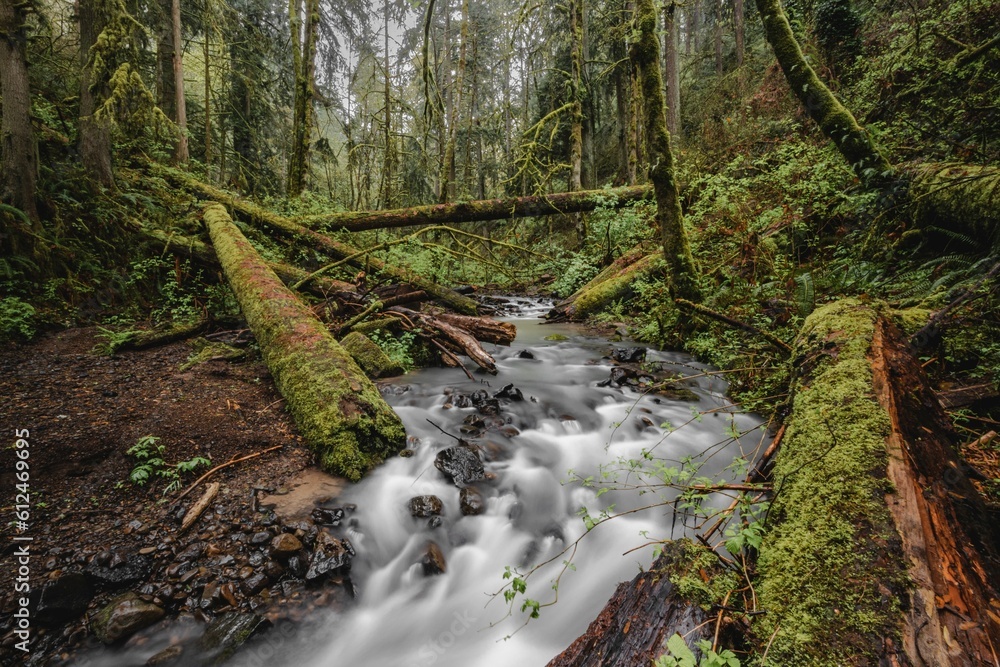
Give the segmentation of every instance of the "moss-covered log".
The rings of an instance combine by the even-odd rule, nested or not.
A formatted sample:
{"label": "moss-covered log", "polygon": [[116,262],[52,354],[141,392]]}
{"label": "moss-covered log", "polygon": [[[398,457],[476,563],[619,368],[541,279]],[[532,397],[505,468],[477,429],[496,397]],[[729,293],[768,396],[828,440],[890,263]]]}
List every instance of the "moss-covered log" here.
{"label": "moss-covered log", "polygon": [[889,162],[875,145],[868,134],[857,122],[854,116],[836,97],[817,75],[804,56],[793,32],[780,0],[755,0],[763,24],[765,35],[774,52],[791,90],[828,139],[832,141],[862,182],[873,185],[885,180],[893,171]]}
{"label": "moss-covered log", "polygon": [[917,224],[923,227],[936,226],[969,235],[982,242],[987,242],[995,246],[1000,243],[1000,167],[936,163],[912,167],[907,170],[912,177],[910,188],[910,198],[915,207]]}
{"label": "moss-covered log", "polygon": [[604,272],[575,293],[573,296],[558,304],[545,317],[551,320],[575,319],[580,320],[596,314],[607,308],[617,301],[626,301],[634,295],[633,285],[637,280],[655,276],[663,272],[664,264],[662,256],[658,254],[645,256],[630,264],[618,267],[616,271],[609,274]]}
{"label": "moss-covered log", "polygon": [[405,369],[398,363],[389,358],[382,349],[363,333],[355,331],[350,333],[340,340],[341,344],[369,377],[380,378],[401,375]]}
{"label": "moss-covered log", "polygon": [[657,208],[656,214],[664,256],[668,267],[667,280],[672,296],[698,303],[701,299],[697,283],[697,275],[685,228],[673,161],[670,135],[667,128],[666,111],[660,66],[660,50],[657,35],[657,11],[653,0],[636,0],[635,12],[639,38],[631,44],[630,59],[639,73],[646,138],[646,154],[650,164],[649,174],[655,193]]}
{"label": "moss-covered log", "polygon": [[295,220],[310,227],[323,225],[329,229],[355,231],[450,223],[477,222],[537,216],[565,214],[592,211],[599,207],[619,208],[650,197],[652,190],[649,186],[641,185],[602,190],[570,192],[513,198],[481,200],[379,211],[344,212],[302,217]]}
{"label": "moss-covered log", "polygon": [[223,203],[253,223],[264,225],[274,232],[299,244],[317,249],[338,260],[343,259],[354,266],[386,275],[395,281],[409,284],[425,291],[439,301],[459,312],[472,315],[478,313],[477,301],[427,279],[408,269],[390,265],[371,255],[349,245],[309,229],[289,219],[271,212],[200,181],[183,172],[152,163],[149,168],[154,172],[172,180],[183,187],[204,197]]}
{"label": "moss-covered log", "polygon": [[405,445],[405,431],[399,418],[381,397],[377,389],[350,356],[306,306],[277,278],[234,224],[222,204],[211,204],[205,207],[204,219],[223,270],[245,317],[261,349],[262,356],[305,440],[316,451],[323,468],[355,481],[387,457],[396,453]]}
{"label": "moss-covered log", "polygon": [[807,319],[794,352],[799,377],[794,385],[792,410],[774,468],[775,496],[768,521],[773,524],[760,549],[758,592],[760,607],[767,609],[758,636],[773,637],[768,654],[769,664],[782,665],[967,665],[992,664],[990,642],[1000,648],[1000,619],[990,603],[999,599],[996,586],[1000,578],[1000,545],[982,501],[965,476],[955,454],[955,439],[916,359],[907,351],[904,336],[874,309],[855,300],[845,300],[819,308]]}

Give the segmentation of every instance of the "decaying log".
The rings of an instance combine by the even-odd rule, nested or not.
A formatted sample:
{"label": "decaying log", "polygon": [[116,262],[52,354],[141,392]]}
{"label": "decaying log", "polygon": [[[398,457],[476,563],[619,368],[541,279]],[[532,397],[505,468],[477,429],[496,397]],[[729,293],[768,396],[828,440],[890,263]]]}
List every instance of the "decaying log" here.
{"label": "decaying log", "polygon": [[634,294],[633,285],[638,279],[651,277],[661,272],[664,266],[661,254],[657,253],[643,257],[610,273],[604,272],[564,301],[559,303],[546,315],[546,319],[557,321],[567,319],[582,319],[599,312],[617,301],[630,298]]}
{"label": "decaying log", "polygon": [[652,665],[655,660],[666,652],[666,642],[675,633],[681,634],[693,650],[698,639],[712,638],[712,626],[706,622],[709,616],[700,606],[679,596],[677,588],[670,580],[670,575],[686,557],[680,543],[671,543],[648,571],[640,573],[630,582],[621,583],[605,607],[584,633],[564,651],[548,663],[547,667],[628,667]]}
{"label": "decaying log", "polygon": [[322,467],[355,481],[387,457],[397,453],[405,445],[405,431],[399,418],[351,357],[304,304],[281,283],[234,224],[222,204],[208,204],[204,212],[204,218],[224,272],[244,315],[260,346],[262,356],[305,440],[317,452]]}
{"label": "decaying log", "polygon": [[123,350],[131,350],[136,351],[164,345],[193,337],[201,332],[210,323],[207,318],[182,322],[173,322],[167,325],[145,330],[130,331],[117,336],[106,344],[99,346],[101,351],[111,355]]}
{"label": "decaying log", "polygon": [[1000,243],[1000,168],[991,166],[933,163],[907,168],[906,172],[912,177],[909,195],[916,209],[915,221],[922,227],[935,226],[970,236],[979,241],[990,243],[995,249]]}
{"label": "decaying log", "polygon": [[435,224],[473,222],[592,211],[601,206],[616,208],[649,198],[652,192],[651,186],[640,185],[601,190],[568,192],[546,195],[484,200],[432,205],[380,211],[344,212],[301,217],[296,221],[308,226],[322,225],[334,230],[358,231]]}
{"label": "decaying log", "polygon": [[427,279],[408,269],[394,266],[349,245],[309,229],[289,219],[271,212],[200,181],[180,171],[151,163],[151,170],[204,197],[223,203],[252,222],[263,225],[280,235],[302,245],[318,249],[335,259],[347,259],[348,263],[361,269],[384,274],[396,281],[412,285],[428,293],[438,300],[459,312],[472,315],[478,312],[477,301]]}
{"label": "decaying log", "polygon": [[435,312],[434,317],[439,320],[464,330],[471,334],[479,341],[508,346],[512,343],[516,336],[516,328],[514,324],[485,317],[472,317],[443,312]]}
{"label": "decaying log", "polygon": [[495,360],[482,347],[478,340],[471,334],[465,330],[429,314],[408,309],[401,306],[389,308],[389,312],[401,315],[418,326],[424,334],[436,339],[454,352],[458,352],[467,356],[480,367],[492,374],[497,374]]}
{"label": "decaying log", "polygon": [[993,383],[987,383],[962,387],[936,392],[937,399],[945,410],[971,405],[980,401],[996,400],[1000,398],[1000,394]]}
{"label": "decaying log", "polygon": [[770,525],[759,552],[757,592],[760,607],[767,609],[757,636],[774,637],[768,652],[768,664],[854,665],[862,655],[865,664],[934,666],[994,664],[1000,641],[1000,599],[996,587],[1000,579],[1000,541],[992,518],[964,473],[954,449],[957,442],[917,360],[912,356],[900,331],[871,306],[847,299],[818,308],[807,320],[796,344],[792,411],[773,472],[776,491],[768,519]]}

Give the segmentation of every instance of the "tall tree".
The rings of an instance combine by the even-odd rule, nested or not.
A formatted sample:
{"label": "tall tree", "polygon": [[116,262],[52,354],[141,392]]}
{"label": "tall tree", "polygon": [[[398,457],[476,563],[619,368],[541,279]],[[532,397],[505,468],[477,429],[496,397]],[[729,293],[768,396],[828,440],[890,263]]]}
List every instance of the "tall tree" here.
{"label": "tall tree", "polygon": [[171,9],[171,15],[173,50],[173,72],[177,129],[178,133],[177,143],[175,149],[175,161],[181,164],[186,163],[189,158],[186,106],[184,87],[183,51],[181,9],[180,0],[172,0]]}
{"label": "tall tree", "polygon": [[672,297],[700,301],[695,267],[684,225],[675,173],[669,132],[667,128],[662,79],[659,68],[659,42],[656,35],[657,13],[653,0],[636,0],[636,24],[638,28],[638,39],[631,44],[630,56],[638,71],[641,87],[644,123],[646,127],[646,159],[650,162],[649,173],[654,188],[657,207],[657,217],[665,260],[668,267],[668,283]]}
{"label": "tall tree", "polygon": [[3,113],[0,122],[0,151],[2,155],[2,199],[10,202],[25,213],[35,223],[38,219],[36,203],[37,151],[31,124],[31,104],[26,53],[27,35],[27,16],[32,7],[29,2],[17,2],[13,0],[0,0],[0,91],[3,97]]}
{"label": "tall tree", "polygon": [[723,59],[723,0],[715,0],[714,5],[714,19],[713,32],[714,50],[716,75],[720,75],[724,72]]}
{"label": "tall tree", "polygon": [[172,10],[173,0],[159,0],[156,6],[157,10],[156,19],[157,23],[156,44],[156,73],[155,84],[157,105],[169,119],[176,120],[175,102],[176,104],[175,79],[173,66],[174,54],[174,44]]}
{"label": "tall tree", "polygon": [[105,72],[94,66],[104,59],[95,58],[94,48],[98,42],[98,38],[109,24],[115,3],[98,0],[77,0],[77,14],[80,38],[79,55],[81,68],[80,91],[79,149],[84,169],[97,185],[110,188],[114,186],[111,153],[111,122],[106,114],[97,115],[99,105],[106,93]]}
{"label": "tall tree", "polygon": [[680,135],[680,88],[678,44],[679,40],[679,26],[678,3],[672,0],[668,0],[664,5],[664,28],[666,89],[667,119],[668,130],[676,143]]}
{"label": "tall tree", "polygon": [[292,145],[289,160],[287,183],[287,193],[289,197],[298,197],[304,188],[307,176],[313,117],[313,101],[315,97],[315,65],[316,43],[319,20],[319,7],[318,0],[290,0],[289,5],[292,45],[294,79]]}
{"label": "tall tree", "polygon": [[743,67],[745,56],[745,17],[744,0],[734,0],[733,10],[736,60],[737,69]]}
{"label": "tall tree", "polygon": [[453,101],[449,108],[449,121],[447,142],[445,148],[442,170],[441,203],[446,203],[454,200],[456,192],[456,172],[455,157],[457,137],[457,129],[461,122],[464,82],[467,65],[467,46],[469,38],[469,0],[462,0],[459,51],[459,60],[454,85]]}

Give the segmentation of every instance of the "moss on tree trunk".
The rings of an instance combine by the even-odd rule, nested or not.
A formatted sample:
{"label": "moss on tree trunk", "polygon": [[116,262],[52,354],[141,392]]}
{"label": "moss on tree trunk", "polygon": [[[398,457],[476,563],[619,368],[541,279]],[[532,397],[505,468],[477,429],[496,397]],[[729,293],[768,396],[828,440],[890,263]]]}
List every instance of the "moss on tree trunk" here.
{"label": "moss on tree trunk", "polygon": [[668,283],[673,297],[697,302],[701,300],[697,284],[697,274],[684,225],[666,119],[666,112],[660,68],[659,42],[657,38],[657,13],[653,0],[637,0],[635,11],[639,37],[631,46],[630,57],[639,74],[646,138],[646,155],[651,164],[649,171],[657,201],[657,215],[664,255],[668,268]]}
{"label": "moss on tree trunk", "polygon": [[609,272],[603,272],[566,300],[555,307],[548,317],[552,319],[583,319],[596,314],[607,308],[617,301],[630,299],[634,293],[632,286],[639,279],[653,276],[663,270],[662,257],[658,254],[644,256],[630,264],[619,265]]}
{"label": "moss on tree trunk", "polygon": [[354,480],[401,449],[405,442],[405,431],[399,418],[351,357],[304,304],[284,286],[234,224],[222,204],[209,204],[204,210],[204,218],[224,272],[244,315],[260,346],[262,355],[305,440],[316,451],[323,468]]}
{"label": "moss on tree trunk", "polygon": [[1000,167],[937,163],[922,165],[909,169],[912,179],[910,187],[910,199],[914,205],[916,222],[922,226],[937,226],[973,236],[976,240],[990,242],[995,248],[1000,242]]}

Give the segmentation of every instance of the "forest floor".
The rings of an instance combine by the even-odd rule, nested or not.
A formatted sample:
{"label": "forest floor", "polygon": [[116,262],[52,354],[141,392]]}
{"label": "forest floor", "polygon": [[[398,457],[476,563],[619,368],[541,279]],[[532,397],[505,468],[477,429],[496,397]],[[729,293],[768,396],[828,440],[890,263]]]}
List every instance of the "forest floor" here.
{"label": "forest floor", "polygon": [[[100,330],[92,326],[49,334],[28,345],[12,345],[0,350],[0,420],[7,429],[28,429],[30,448],[30,535],[32,607],[37,609],[37,626],[32,626],[31,664],[63,664],[77,650],[98,645],[89,628],[95,613],[124,590],[139,590],[144,600],[166,609],[166,617],[191,616],[206,623],[225,611],[252,612],[268,620],[349,599],[350,581],[339,577],[316,580],[307,588],[298,577],[283,576],[285,572],[305,569],[318,531],[308,512],[338,490],[340,481],[312,469],[313,453],[304,447],[264,364],[252,356],[245,362],[210,361],[179,371],[192,352],[186,342],[105,357],[95,352]],[[198,456],[211,458],[211,467],[279,445],[283,448],[220,470],[207,481],[221,483],[219,495],[193,528],[181,534],[180,518],[204,491],[204,483],[175,506],[169,501],[178,494],[163,495],[165,479],[139,487],[128,480],[137,459],[125,453],[147,434],[160,438],[163,460],[171,464]],[[14,649],[17,638],[13,631],[16,596],[11,588],[0,591],[0,665],[21,664],[27,657]],[[4,516],[14,511],[14,449],[4,448],[0,486],[9,496],[0,501]],[[82,570],[89,575],[89,590],[46,590],[42,606],[36,600],[47,584],[66,573]],[[304,544],[297,563],[276,552],[271,541],[282,532],[294,534]],[[297,507],[275,513],[268,508],[304,491],[284,495],[305,479],[307,488]],[[15,572],[14,541],[4,540],[2,568]],[[181,489],[210,468],[204,467],[181,476]],[[156,635],[156,626],[128,640],[139,645]],[[4,533],[16,527],[5,523]]]}

